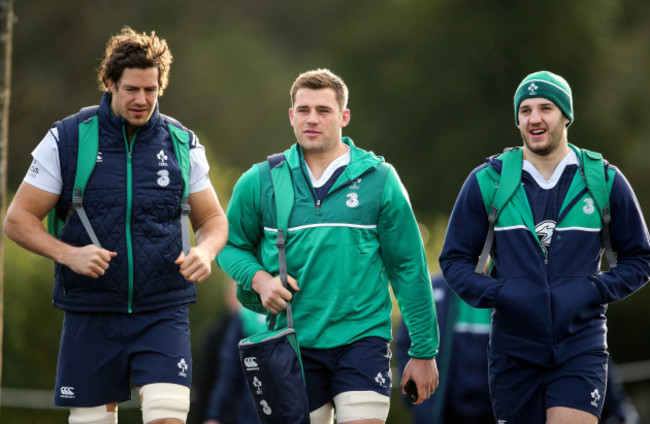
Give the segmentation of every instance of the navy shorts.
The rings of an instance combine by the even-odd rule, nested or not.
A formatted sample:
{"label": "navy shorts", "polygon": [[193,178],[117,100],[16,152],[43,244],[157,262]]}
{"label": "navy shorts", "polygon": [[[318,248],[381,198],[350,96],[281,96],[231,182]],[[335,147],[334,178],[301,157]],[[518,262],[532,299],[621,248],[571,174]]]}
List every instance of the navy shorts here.
{"label": "navy shorts", "polygon": [[171,383],[191,387],[192,366],[188,312],[188,304],[156,311],[138,314],[88,313],[66,312],[62,332],[55,391],[55,405],[67,407],[89,407],[128,400],[131,396],[131,382],[138,387],[153,383]]}
{"label": "navy shorts", "polygon": [[543,367],[515,358],[502,356],[490,358],[489,371],[490,391],[495,417],[498,422],[536,424],[546,424],[546,412],[548,408],[560,406],[582,410],[600,418],[606,391],[608,353],[604,350],[583,353],[555,367]]}
{"label": "navy shorts", "polygon": [[378,337],[366,337],[347,345],[329,349],[311,349],[301,348],[301,354],[309,401],[310,412],[317,409],[331,401],[338,394],[350,391],[373,391],[390,397],[392,382],[390,366],[390,359],[392,355],[387,341]]}

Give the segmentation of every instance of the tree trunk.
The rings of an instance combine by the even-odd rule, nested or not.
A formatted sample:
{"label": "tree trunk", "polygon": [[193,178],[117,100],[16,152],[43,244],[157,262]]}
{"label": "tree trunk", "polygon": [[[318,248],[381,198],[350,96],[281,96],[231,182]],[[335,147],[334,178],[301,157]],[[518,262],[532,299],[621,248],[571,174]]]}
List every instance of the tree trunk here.
{"label": "tree trunk", "polygon": [[[7,176],[8,132],[10,93],[12,44],[13,26],[14,19],[13,10],[13,0],[0,0],[0,222],[4,222],[6,208]],[[2,356],[4,297],[4,233],[0,237],[0,384],[2,375]]]}

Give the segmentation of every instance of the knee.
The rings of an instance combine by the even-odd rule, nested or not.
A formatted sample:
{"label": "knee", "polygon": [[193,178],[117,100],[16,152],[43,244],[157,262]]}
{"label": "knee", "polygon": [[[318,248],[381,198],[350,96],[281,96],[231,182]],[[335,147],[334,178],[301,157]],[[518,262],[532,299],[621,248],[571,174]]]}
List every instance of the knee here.
{"label": "knee", "polygon": [[310,424],[333,424],[333,405],[330,401],[328,403],[317,409],[310,412]]}
{"label": "knee", "polygon": [[190,388],[181,385],[166,383],[155,383],[143,386],[140,390],[143,423],[150,423],[154,422],[158,423],[175,422],[184,423],[186,422],[190,404]]}
{"label": "knee", "polygon": [[76,407],[70,408],[69,424],[117,424],[117,411],[118,409],[116,401],[115,403],[93,407]]}
{"label": "knee", "polygon": [[388,416],[390,404],[390,398],[386,396],[373,391],[352,391],[341,393],[334,397],[334,403],[336,411],[337,422],[342,423],[360,420],[378,420],[385,422]]}

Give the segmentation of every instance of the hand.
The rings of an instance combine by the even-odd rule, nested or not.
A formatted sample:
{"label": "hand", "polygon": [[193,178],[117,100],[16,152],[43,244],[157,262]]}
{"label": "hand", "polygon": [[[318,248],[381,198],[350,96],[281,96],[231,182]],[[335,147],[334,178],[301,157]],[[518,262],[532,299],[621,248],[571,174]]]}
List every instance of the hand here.
{"label": "hand", "polygon": [[[283,287],[281,280],[279,276],[274,277],[264,271],[258,271],[253,277],[251,285],[253,290],[259,294],[264,308],[273,314],[277,314],[286,309],[288,301],[292,300],[292,293]],[[287,280],[289,285],[294,291],[299,291],[298,283],[293,277],[288,275]]]}
{"label": "hand", "polygon": [[186,258],[182,251],[175,261],[175,264],[180,265],[180,273],[186,280],[199,283],[206,279],[211,273],[211,268],[213,257],[199,246],[196,246],[191,248]]}
{"label": "hand", "polygon": [[421,359],[411,358],[404,369],[400,385],[401,386],[402,394],[406,394],[404,386],[408,380],[413,380],[415,383],[418,390],[418,400],[413,404],[419,405],[433,394],[438,385],[438,372],[435,359]]}
{"label": "hand", "polygon": [[90,277],[95,279],[105,274],[106,269],[108,269],[110,260],[118,253],[99,248],[91,244],[81,247],[74,247],[70,246],[70,250],[65,255],[60,263],[64,264],[76,273]]}

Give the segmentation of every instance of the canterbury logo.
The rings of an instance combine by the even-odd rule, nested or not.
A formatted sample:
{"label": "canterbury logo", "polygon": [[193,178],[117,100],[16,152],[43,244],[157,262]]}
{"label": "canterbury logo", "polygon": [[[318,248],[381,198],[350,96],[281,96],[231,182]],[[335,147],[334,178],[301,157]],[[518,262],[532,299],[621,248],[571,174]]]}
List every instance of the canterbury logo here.
{"label": "canterbury logo", "polygon": [[244,365],[248,368],[254,368],[258,367],[258,363],[256,361],[256,357],[246,357],[244,360]]}
{"label": "canterbury logo", "polygon": [[60,388],[60,394],[63,396],[74,396],[74,387],[68,387],[64,386]]}

